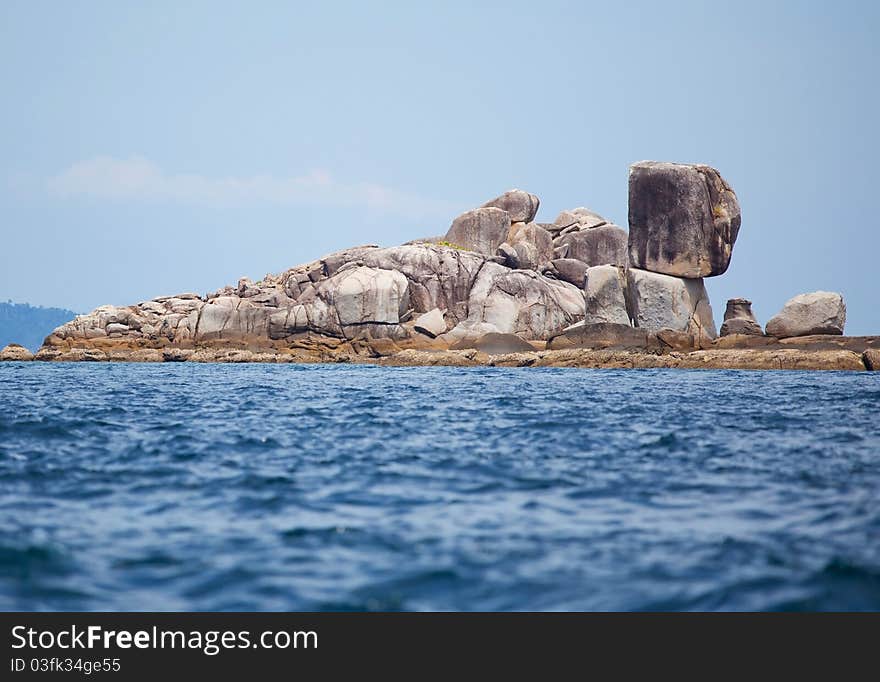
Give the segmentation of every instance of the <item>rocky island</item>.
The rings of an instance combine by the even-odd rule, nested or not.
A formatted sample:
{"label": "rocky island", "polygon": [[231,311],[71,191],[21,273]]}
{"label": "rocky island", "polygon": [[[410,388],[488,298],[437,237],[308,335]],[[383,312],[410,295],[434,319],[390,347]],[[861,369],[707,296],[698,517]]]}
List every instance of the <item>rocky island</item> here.
{"label": "rocky island", "polygon": [[515,188],[455,218],[446,234],[385,248],[374,245],[354,246],[254,282],[246,278],[207,295],[188,293],[159,297],[126,307],[102,306],[53,330],[35,355],[12,344],[0,352],[0,360],[172,362],[361,362],[388,365],[448,365],[872,370],[880,368],[880,337],[844,337],[846,307],[841,294],[821,291],[795,296],[762,329],[745,298],[728,300],[719,335],[703,279],[726,273],[741,225],[741,211],[735,192],[716,170],[704,165],[641,161],[630,168],[628,231],[584,207],[563,211],[552,224],[535,222],[540,199],[533,194]]}

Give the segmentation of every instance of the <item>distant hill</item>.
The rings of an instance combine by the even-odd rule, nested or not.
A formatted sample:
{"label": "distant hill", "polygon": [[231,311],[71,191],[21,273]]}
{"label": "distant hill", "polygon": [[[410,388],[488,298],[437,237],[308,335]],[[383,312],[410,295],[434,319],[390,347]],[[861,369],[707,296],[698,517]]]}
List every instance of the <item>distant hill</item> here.
{"label": "distant hill", "polygon": [[10,301],[4,303],[0,301],[0,349],[11,343],[17,343],[33,351],[37,350],[42,344],[45,337],[57,327],[73,319],[76,315],[73,311],[57,308],[34,307],[28,304],[17,304]]}

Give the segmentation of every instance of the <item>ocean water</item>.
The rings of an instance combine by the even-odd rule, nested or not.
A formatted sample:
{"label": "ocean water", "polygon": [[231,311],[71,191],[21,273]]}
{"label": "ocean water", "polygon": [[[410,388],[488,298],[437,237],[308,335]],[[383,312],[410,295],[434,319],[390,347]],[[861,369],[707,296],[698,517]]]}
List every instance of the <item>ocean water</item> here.
{"label": "ocean water", "polygon": [[63,364],[7,363],[0,365],[0,610],[877,610],[880,603],[880,373],[456,368],[388,368],[336,365]]}

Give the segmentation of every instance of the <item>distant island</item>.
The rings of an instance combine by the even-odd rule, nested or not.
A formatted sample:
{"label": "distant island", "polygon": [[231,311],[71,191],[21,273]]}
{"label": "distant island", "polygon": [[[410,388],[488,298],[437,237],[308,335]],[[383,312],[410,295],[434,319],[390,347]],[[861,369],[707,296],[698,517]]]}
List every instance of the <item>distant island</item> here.
{"label": "distant island", "polygon": [[[870,370],[880,367],[880,337],[845,337],[846,307],[841,293],[817,291],[794,296],[763,328],[753,316],[750,300],[730,299],[719,331],[703,280],[727,272],[742,221],[737,195],[717,170],[705,165],[646,161],[630,167],[628,232],[584,206],[561,212],[552,224],[536,222],[539,197],[514,188],[455,218],[445,235],[416,239],[399,246],[364,245],[345,249],[255,282],[245,278],[210,294],[186,293],[158,297],[126,307],[103,306],[54,328],[34,357],[25,348],[4,348],[0,360],[88,360],[248,362],[366,362],[389,365],[462,365]],[[43,335],[43,327],[32,330],[31,340]]]}
{"label": "distant island", "polygon": [[34,352],[38,350],[46,337],[57,327],[72,319],[77,315],[72,311],[59,308],[33,306],[26,303],[14,303],[10,300],[6,302],[0,302],[0,348],[12,343],[16,343]]}

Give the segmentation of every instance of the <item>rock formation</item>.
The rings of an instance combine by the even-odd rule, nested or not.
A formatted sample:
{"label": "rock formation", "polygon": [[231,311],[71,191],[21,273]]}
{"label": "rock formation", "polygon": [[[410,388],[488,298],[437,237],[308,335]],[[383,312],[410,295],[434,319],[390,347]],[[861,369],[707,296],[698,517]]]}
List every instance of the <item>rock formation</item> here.
{"label": "rock formation", "polygon": [[720,332],[720,336],[725,336],[738,334],[743,335],[756,335],[761,336],[763,332],[752,312],[751,308],[752,302],[743,298],[735,298],[727,301],[724,319]]}
{"label": "rock formation", "polygon": [[540,203],[537,196],[521,190],[515,189],[508,191],[497,197],[483,204],[483,208],[495,207],[507,212],[512,223],[518,222],[529,223],[533,221],[537,213]]}
{"label": "rock formation", "polygon": [[0,361],[28,361],[33,360],[34,356],[28,349],[18,344],[12,343],[4,347],[0,352]]}
{"label": "rock formation", "polygon": [[625,293],[627,285],[627,276],[624,269],[611,265],[599,265],[587,269],[586,274],[585,297],[586,301],[584,325],[607,323],[630,325],[630,318],[627,309]]}
{"label": "rock formation", "polygon": [[629,260],[632,267],[680,277],[699,278],[720,275],[727,270],[741,223],[740,209],[735,193],[715,169],[702,165],[642,162],[631,166],[629,182]]}
{"label": "rock formation", "polygon": [[653,330],[667,329],[684,332],[699,337],[715,338],[717,334],[707,293],[702,279],[687,279],[631,268],[628,270],[627,289],[632,318],[638,327]]}
{"label": "rock formation", "polygon": [[766,334],[781,338],[821,334],[842,335],[846,318],[846,308],[842,295],[838,293],[819,291],[798,295],[787,301],[782,310],[767,322]]}
{"label": "rock formation", "polygon": [[[703,279],[726,271],[741,220],[735,194],[717,172],[709,167],[647,162],[633,165],[630,178],[630,233],[583,206],[561,212],[553,223],[537,223],[538,196],[513,189],[456,218],[444,237],[418,240],[399,246],[364,245],[345,249],[254,282],[247,278],[203,296],[195,293],[162,296],[126,307],[102,306],[55,329],[36,356],[37,360],[126,360],[146,362],[342,362],[355,361],[397,364],[732,367],[806,367],[812,354],[817,368],[849,368],[876,365],[880,340],[819,336],[779,339],[762,336],[746,299],[729,300],[719,340]],[[818,293],[794,298],[767,326],[768,335],[842,334],[845,311],[840,295]],[[0,353],[1,360],[30,360],[24,348],[9,346]]]}

